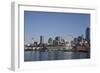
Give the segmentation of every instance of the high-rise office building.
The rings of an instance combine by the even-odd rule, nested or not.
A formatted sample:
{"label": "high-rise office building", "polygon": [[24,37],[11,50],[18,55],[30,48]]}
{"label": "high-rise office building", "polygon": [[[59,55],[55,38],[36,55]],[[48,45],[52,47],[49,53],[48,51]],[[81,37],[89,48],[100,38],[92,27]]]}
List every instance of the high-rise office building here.
{"label": "high-rise office building", "polygon": [[44,37],[42,36],[40,36],[40,44],[44,44]]}
{"label": "high-rise office building", "polygon": [[56,45],[60,45],[61,41],[61,37],[60,36],[56,36],[55,39]]}
{"label": "high-rise office building", "polygon": [[49,45],[53,45],[53,39],[50,37],[48,40]]}
{"label": "high-rise office building", "polygon": [[54,38],[56,39],[55,40],[60,42],[61,38],[58,36]]}
{"label": "high-rise office building", "polygon": [[86,40],[90,40],[90,28],[88,28],[90,27],[86,28],[85,37],[86,35],[85,39],[86,37]]}

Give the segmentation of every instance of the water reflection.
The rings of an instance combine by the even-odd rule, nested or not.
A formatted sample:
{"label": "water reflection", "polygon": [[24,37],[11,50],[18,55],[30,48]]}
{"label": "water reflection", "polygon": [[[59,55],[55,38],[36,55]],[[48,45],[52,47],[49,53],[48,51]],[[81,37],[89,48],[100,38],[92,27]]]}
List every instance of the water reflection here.
{"label": "water reflection", "polygon": [[25,51],[24,54],[24,61],[37,61],[50,60],[58,60],[71,59],[81,59],[90,58],[88,56],[88,52],[71,52],[57,51],[47,51],[43,52],[37,51]]}

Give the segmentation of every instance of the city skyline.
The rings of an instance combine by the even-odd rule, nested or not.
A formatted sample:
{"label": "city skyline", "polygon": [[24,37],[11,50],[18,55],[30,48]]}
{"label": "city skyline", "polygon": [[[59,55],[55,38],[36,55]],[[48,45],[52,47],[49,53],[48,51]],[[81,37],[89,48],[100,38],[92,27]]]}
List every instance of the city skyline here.
{"label": "city skyline", "polygon": [[44,38],[45,42],[49,41],[47,39],[50,37],[60,36],[64,38],[65,39],[69,40],[73,38],[71,37],[76,37],[82,34],[83,34],[85,38],[85,31],[87,27],[90,27],[90,14],[86,14],[74,13],[65,13],[51,12],[47,12],[31,11],[24,11],[24,23],[25,27],[24,30],[25,38],[25,42],[32,42],[32,39],[39,42],[40,39],[38,38],[42,35],[43,35],[45,39]]}

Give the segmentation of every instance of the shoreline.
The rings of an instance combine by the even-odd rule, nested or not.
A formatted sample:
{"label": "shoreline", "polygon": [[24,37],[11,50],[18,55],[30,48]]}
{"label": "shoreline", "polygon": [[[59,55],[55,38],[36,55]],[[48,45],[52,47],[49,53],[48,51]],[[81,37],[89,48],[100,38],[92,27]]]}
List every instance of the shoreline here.
{"label": "shoreline", "polygon": [[87,50],[38,50],[28,49],[24,49],[24,51],[35,51],[44,52],[53,51],[57,51],[70,52],[90,52]]}

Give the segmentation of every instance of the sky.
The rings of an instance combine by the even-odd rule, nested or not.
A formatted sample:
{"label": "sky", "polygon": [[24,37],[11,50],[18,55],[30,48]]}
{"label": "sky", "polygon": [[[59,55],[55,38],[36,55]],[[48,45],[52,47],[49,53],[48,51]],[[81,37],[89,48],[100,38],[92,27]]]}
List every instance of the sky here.
{"label": "sky", "polygon": [[79,36],[83,34],[85,37],[85,31],[87,27],[90,27],[90,14],[74,13],[69,13],[53,12],[47,12],[31,11],[24,11],[24,34],[25,42],[30,43],[32,42],[32,39],[35,41],[39,42],[41,34],[43,37],[44,35],[44,41],[47,42],[48,38],[51,37],[54,39],[57,36],[59,36],[65,39],[66,40],[70,40],[74,37],[75,37]]}

